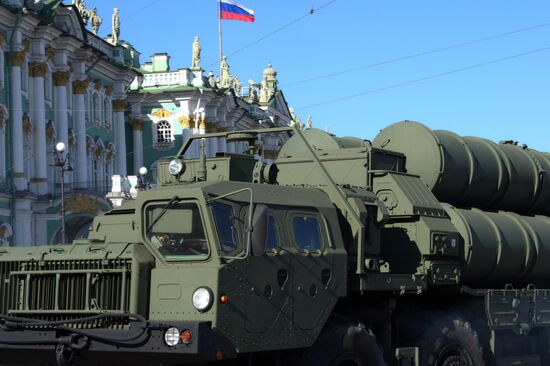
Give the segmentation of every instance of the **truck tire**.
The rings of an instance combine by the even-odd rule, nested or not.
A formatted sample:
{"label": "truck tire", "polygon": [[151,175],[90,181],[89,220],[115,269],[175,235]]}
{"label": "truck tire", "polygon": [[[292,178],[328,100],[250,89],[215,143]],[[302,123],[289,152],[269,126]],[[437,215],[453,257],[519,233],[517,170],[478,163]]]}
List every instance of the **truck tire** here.
{"label": "truck tire", "polygon": [[377,342],[374,333],[365,326],[362,322],[341,316],[333,316],[327,323],[316,342],[310,348],[302,350],[295,360],[294,364],[308,366],[386,366],[381,349]]}
{"label": "truck tire", "polygon": [[459,318],[450,318],[452,319],[436,321],[426,332],[421,341],[420,347],[421,359],[421,366],[485,366],[483,353],[477,333],[473,330],[469,323]]}

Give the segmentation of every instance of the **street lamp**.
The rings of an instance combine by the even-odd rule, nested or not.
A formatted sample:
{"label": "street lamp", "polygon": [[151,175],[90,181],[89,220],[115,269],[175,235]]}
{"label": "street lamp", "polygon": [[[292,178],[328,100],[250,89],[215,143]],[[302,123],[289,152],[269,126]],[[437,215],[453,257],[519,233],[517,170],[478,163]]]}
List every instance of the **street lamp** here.
{"label": "street lamp", "polygon": [[138,190],[145,190],[150,188],[150,184],[149,183],[146,179],[146,175],[148,174],[148,169],[145,167],[141,167],[139,170],[137,178],[138,179],[138,183],[135,188]]}
{"label": "street lamp", "polygon": [[61,174],[61,211],[62,223],[61,227],[62,239],[62,243],[66,243],[65,222],[65,216],[64,193],[64,173],[67,171],[73,171],[69,159],[70,155],[68,152],[64,157],[63,155],[66,146],[64,142],[58,142],[55,147],[54,154],[54,162],[50,165],[58,168]]}

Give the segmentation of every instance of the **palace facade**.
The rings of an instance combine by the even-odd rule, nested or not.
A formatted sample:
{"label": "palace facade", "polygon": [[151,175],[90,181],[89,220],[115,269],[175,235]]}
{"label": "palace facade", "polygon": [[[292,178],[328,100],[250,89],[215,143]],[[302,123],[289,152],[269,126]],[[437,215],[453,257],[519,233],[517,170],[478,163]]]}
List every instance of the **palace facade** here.
{"label": "palace facade", "polygon": [[[59,0],[0,0],[0,245],[23,246],[61,242],[62,207],[61,202],[61,174],[59,168],[51,165],[55,162],[55,144],[63,141],[67,147],[60,157],[68,159],[63,184],[67,241],[86,235],[93,217],[110,209],[111,202],[104,198],[111,189],[111,176],[135,175],[143,165],[151,172],[147,179],[154,185],[157,159],[175,154],[184,139],[192,133],[199,133],[288,125],[292,117],[282,93],[277,86],[277,72],[270,66],[265,69],[260,84],[249,81],[247,87],[231,73],[227,61],[223,60],[219,77],[200,69],[200,47],[197,36],[192,46],[193,59],[192,67],[171,71],[168,53],[152,55],[151,61],[140,64],[140,54],[129,42],[118,39],[120,23],[106,39],[96,36],[101,20],[95,8],[88,11],[83,0],[67,4]],[[265,136],[257,142],[255,152],[265,160],[274,160],[284,139],[280,136]],[[244,151],[250,148],[242,143],[228,143],[219,138],[208,142],[207,153]],[[187,157],[198,157],[198,148],[194,147]]]}

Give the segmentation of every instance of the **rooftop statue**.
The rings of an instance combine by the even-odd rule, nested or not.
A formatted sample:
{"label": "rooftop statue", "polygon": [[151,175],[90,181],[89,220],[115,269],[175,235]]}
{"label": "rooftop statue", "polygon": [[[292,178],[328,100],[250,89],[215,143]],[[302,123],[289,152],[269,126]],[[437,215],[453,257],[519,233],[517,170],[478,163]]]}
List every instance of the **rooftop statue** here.
{"label": "rooftop statue", "polygon": [[192,69],[200,69],[201,48],[199,41],[199,37],[197,36],[196,35],[192,46]]}
{"label": "rooftop statue", "polygon": [[243,84],[238,78],[236,75],[233,79],[233,86],[236,95],[240,96],[242,90]]}
{"label": "rooftop statue", "polygon": [[259,101],[263,103],[267,102],[271,99],[272,93],[271,89],[269,88],[266,76],[264,74],[264,76],[261,83],[260,84],[260,92]]}
{"label": "rooftop statue", "polygon": [[229,88],[231,84],[230,69],[230,67],[227,61],[227,58],[228,57],[224,56],[221,62],[220,68],[221,70],[221,87],[224,88]]}
{"label": "rooftop statue", "polygon": [[254,82],[251,78],[248,82],[249,88],[249,98],[251,102],[256,102],[258,99],[258,97],[255,83]]}
{"label": "rooftop statue", "polygon": [[118,13],[119,12],[118,8],[114,8],[114,11],[112,17],[112,44],[117,46],[118,42],[120,33],[120,21]]}
{"label": "rooftop statue", "polygon": [[306,129],[311,129],[312,127],[312,119],[311,115],[309,115],[306,123]]}
{"label": "rooftop statue", "polygon": [[212,71],[211,70],[208,74],[208,85],[212,88],[216,88],[217,86],[216,81],[214,77],[214,75]]}
{"label": "rooftop statue", "polygon": [[92,29],[92,32],[97,35],[98,34],[99,28],[102,23],[102,19],[101,17],[97,15],[97,10],[95,7],[90,10],[90,21]]}
{"label": "rooftop statue", "polygon": [[88,12],[86,8],[86,4],[85,0],[74,0],[74,4],[76,7],[85,25],[87,25],[90,17],[90,15]]}

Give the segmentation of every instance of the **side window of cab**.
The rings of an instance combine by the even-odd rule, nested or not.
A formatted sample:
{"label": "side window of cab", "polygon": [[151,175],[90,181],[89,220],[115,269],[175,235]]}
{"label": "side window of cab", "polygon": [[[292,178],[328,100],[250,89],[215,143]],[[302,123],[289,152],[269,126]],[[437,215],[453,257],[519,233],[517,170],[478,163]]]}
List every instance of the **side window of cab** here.
{"label": "side window of cab", "polygon": [[321,219],[316,213],[303,212],[299,213],[293,213],[290,218],[291,231],[295,247],[299,250],[306,253],[313,252],[320,252],[324,249],[323,237],[321,230]]}

